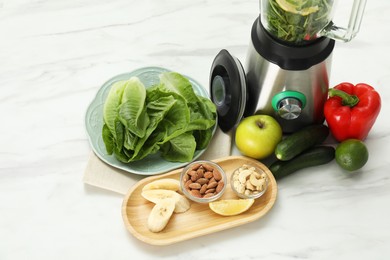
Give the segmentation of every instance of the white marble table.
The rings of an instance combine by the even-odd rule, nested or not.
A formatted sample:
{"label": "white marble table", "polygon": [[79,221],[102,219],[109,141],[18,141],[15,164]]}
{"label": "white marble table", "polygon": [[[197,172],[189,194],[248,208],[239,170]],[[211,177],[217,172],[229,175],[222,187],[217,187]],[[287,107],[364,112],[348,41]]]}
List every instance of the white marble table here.
{"label": "white marble table", "polygon": [[365,82],[373,85],[381,94],[383,102],[381,113],[366,142],[370,153],[370,160],[361,171],[353,176],[343,173],[335,163],[302,171],[279,182],[278,200],[270,213],[260,220],[246,225],[169,246],[159,247],[148,245],[135,239],[125,228],[121,218],[121,195],[83,184],[82,177],[91,150],[84,126],[84,113],[99,87],[112,76],[146,66],[162,66],[191,76],[207,87],[210,67],[214,56],[224,47],[240,59],[245,60],[251,25],[258,14],[258,1],[188,1],[83,0],[0,0],[0,260],[29,259],[276,259],[390,259],[390,156],[390,124],[387,116],[390,112],[390,58],[389,49],[390,3],[386,0],[368,1],[362,27],[358,36],[350,44],[338,43],[334,51],[331,86],[344,81]]}

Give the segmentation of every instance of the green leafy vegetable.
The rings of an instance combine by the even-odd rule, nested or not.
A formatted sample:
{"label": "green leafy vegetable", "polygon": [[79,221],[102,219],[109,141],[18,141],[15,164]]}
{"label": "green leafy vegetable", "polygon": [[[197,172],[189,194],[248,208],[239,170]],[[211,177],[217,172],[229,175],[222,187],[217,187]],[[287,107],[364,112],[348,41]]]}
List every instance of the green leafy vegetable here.
{"label": "green leafy vegetable", "polygon": [[111,133],[114,138],[115,135],[115,122],[118,116],[118,113],[122,98],[123,93],[125,86],[125,82],[121,81],[116,83],[111,87],[111,88],[103,108],[103,115],[104,121],[107,127]]}
{"label": "green leafy vegetable", "polygon": [[317,34],[330,23],[330,14],[333,3],[333,0],[269,0],[263,2],[263,10],[262,10],[265,21],[262,21],[269,32],[273,35],[281,40],[294,44],[304,44],[308,41],[316,39],[319,35]]}
{"label": "green leafy vegetable", "polygon": [[133,77],[124,82],[125,87],[123,93],[121,103],[119,107],[119,119],[126,128],[132,133],[141,138],[145,135],[146,128],[149,123],[149,118],[146,112],[144,105],[146,97],[146,91],[144,86],[137,77]]}
{"label": "green leafy vegetable", "polygon": [[114,154],[118,160],[127,163],[143,159],[147,156],[160,151],[163,158],[169,161],[186,162],[191,161],[196,150],[206,148],[212,137],[212,133],[216,122],[216,107],[209,99],[196,95],[189,80],[178,73],[172,72],[168,72],[160,74],[160,83],[147,89],[137,77],[115,83],[112,87],[105,102],[103,115],[104,121],[102,136],[108,154]]}
{"label": "green leafy vegetable", "polygon": [[195,103],[198,101],[198,97],[194,92],[191,84],[189,80],[183,76],[177,73],[172,72],[174,73],[162,73],[160,76],[160,82],[168,91],[173,92],[174,92],[180,95],[189,103]]}
{"label": "green leafy vegetable", "polygon": [[108,124],[104,124],[103,126],[102,133],[103,141],[104,141],[107,152],[107,153],[111,154],[114,152],[115,146],[115,142],[114,138],[107,125]]}
{"label": "green leafy vegetable", "polygon": [[196,142],[194,136],[189,132],[180,135],[172,139],[171,139],[162,146],[162,157],[169,161],[176,161],[176,160],[184,162],[190,161],[192,158],[196,148]]}

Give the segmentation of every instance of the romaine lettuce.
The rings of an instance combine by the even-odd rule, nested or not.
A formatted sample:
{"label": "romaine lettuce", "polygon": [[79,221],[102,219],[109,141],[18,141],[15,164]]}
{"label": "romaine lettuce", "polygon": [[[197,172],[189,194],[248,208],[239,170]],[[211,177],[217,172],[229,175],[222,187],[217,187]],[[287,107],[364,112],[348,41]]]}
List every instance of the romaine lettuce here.
{"label": "romaine lettuce", "polygon": [[213,128],[216,122],[216,107],[209,99],[196,95],[189,80],[180,74],[173,72],[168,72],[160,74],[160,83],[147,89],[137,77],[115,83],[108,94],[104,107],[104,125],[102,131],[102,136],[108,154],[114,154],[118,160],[127,163],[140,160],[151,154],[160,151],[163,158],[169,161],[186,162],[191,161],[196,150],[206,148],[212,136]]}

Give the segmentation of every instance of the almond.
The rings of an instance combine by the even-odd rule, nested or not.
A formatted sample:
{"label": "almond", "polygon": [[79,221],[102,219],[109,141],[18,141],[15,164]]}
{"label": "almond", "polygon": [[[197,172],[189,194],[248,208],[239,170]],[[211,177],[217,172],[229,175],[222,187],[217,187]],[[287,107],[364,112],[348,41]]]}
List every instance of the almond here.
{"label": "almond", "polygon": [[200,190],[191,190],[190,192],[192,196],[196,197],[201,198],[202,196],[199,191]]}
{"label": "almond", "polygon": [[203,194],[206,192],[207,188],[207,184],[203,184],[200,190],[200,193]]}
{"label": "almond", "polygon": [[189,180],[184,184],[186,185],[184,185],[186,189],[189,189],[189,185],[193,182],[190,180]]}
{"label": "almond", "polygon": [[186,173],[191,176],[192,176],[198,173],[197,172],[196,170],[191,170]]}
{"label": "almond", "polygon": [[196,182],[198,179],[198,175],[196,171],[195,174],[191,176],[191,180],[194,182]]}
{"label": "almond", "polygon": [[213,182],[209,182],[207,186],[208,189],[213,188],[215,188],[218,184],[219,183],[215,181]]}
{"label": "almond", "polygon": [[203,165],[203,167],[207,170],[205,171],[209,171],[211,172],[215,169],[213,167],[206,164]]}
{"label": "almond", "polygon": [[203,198],[207,198],[211,197],[215,195],[214,193],[208,193],[204,195]]}
{"label": "almond", "polygon": [[204,178],[199,178],[196,182],[202,185],[207,183],[210,181],[208,179]]}
{"label": "almond", "polygon": [[214,193],[216,189],[214,188],[210,188],[212,189],[207,189],[205,193],[205,194]]}
{"label": "almond", "polygon": [[189,188],[194,189],[200,190],[199,189],[201,188],[201,184],[194,182],[196,183],[193,183],[189,184]]}
{"label": "almond", "polygon": [[217,186],[216,189],[216,193],[217,193],[221,192],[224,186],[224,182],[222,181],[220,181]]}
{"label": "almond", "polygon": [[208,171],[204,173],[204,178],[211,179],[213,177],[213,173],[210,171]]}
{"label": "almond", "polygon": [[220,181],[222,178],[222,176],[220,172],[216,170],[213,172],[213,176],[216,181]]}
{"label": "almond", "polygon": [[203,178],[204,174],[204,169],[203,168],[199,168],[197,171],[197,174],[199,178]]}

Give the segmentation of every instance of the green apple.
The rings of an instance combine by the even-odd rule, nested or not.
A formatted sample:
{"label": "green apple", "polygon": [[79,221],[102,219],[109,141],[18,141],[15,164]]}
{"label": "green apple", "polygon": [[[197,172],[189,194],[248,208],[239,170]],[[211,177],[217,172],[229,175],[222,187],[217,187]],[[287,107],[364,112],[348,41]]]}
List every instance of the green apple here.
{"label": "green apple", "polygon": [[273,117],[266,115],[253,115],[248,117],[247,117],[240,122],[236,130],[235,137],[235,142],[238,149],[243,155],[253,158],[258,159],[262,159],[267,157],[274,153],[276,146],[282,139],[282,129],[280,125]]}

